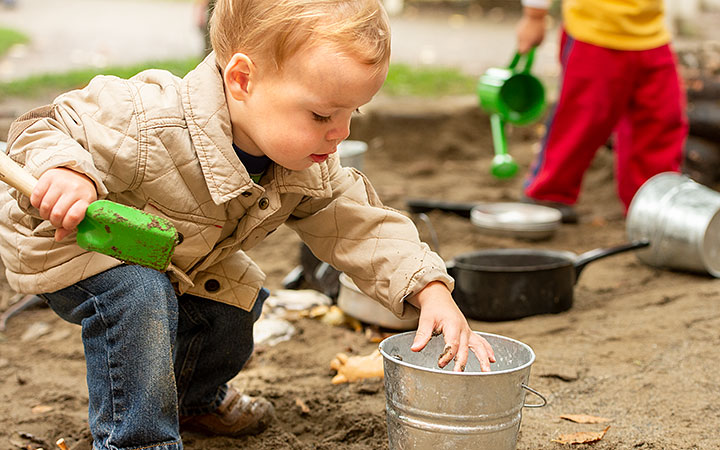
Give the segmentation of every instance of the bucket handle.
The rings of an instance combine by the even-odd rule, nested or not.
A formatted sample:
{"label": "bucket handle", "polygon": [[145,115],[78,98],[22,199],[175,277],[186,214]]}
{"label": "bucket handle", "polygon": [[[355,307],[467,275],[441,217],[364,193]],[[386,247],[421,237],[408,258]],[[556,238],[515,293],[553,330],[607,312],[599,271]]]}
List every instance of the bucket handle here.
{"label": "bucket handle", "polygon": [[[529,73],[534,59],[535,47],[532,47],[527,53],[523,54],[516,52],[508,68],[515,73]],[[521,70],[516,70],[516,67],[520,61],[523,56],[525,57],[525,67]]]}
{"label": "bucket handle", "polygon": [[522,388],[534,394],[539,397],[542,401],[542,403],[534,404],[529,404],[525,403],[524,402],[523,407],[530,408],[538,408],[543,407],[547,405],[547,399],[541,394],[537,391],[523,383],[522,385],[521,383]]}

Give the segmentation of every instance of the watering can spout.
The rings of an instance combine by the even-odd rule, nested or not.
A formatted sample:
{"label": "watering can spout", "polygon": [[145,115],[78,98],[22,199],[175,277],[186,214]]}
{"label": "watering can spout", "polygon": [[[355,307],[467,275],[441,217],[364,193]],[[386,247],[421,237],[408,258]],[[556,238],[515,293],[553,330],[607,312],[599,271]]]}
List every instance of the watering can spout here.
{"label": "watering can spout", "polygon": [[[492,163],[491,170],[492,175],[498,178],[511,178],[517,173],[517,165],[508,153],[504,130],[504,126],[506,122],[517,125],[524,125],[534,122],[541,116],[545,109],[545,92],[542,83],[530,73],[535,49],[531,49],[527,54],[516,53],[508,68],[490,68],[480,77],[477,88],[477,92],[481,108],[490,113],[495,156]],[[524,60],[523,68],[519,67],[522,60]]]}
{"label": "watering can spout", "polygon": [[504,179],[513,177],[518,172],[518,165],[507,151],[507,146],[504,131],[504,122],[496,113],[491,116],[491,126],[495,155],[492,160],[491,171],[492,175],[497,178]]}

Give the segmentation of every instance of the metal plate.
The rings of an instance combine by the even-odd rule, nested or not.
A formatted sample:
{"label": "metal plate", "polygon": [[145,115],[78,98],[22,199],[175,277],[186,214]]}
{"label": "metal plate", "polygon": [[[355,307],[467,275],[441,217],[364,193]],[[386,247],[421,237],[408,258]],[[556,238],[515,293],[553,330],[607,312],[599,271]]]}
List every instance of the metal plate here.
{"label": "metal plate", "polygon": [[522,203],[504,202],[506,203],[489,203],[476,205],[471,212],[471,223],[480,228],[501,235],[536,240],[550,238],[559,227],[560,229],[562,216],[559,210],[545,206]]}

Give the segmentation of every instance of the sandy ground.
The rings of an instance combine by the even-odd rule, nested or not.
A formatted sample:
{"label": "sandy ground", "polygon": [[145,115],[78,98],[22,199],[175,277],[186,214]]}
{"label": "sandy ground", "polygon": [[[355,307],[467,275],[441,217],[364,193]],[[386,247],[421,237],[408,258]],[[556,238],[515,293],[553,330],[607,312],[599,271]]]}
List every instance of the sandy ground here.
{"label": "sandy ground", "polygon": [[[569,311],[504,322],[470,322],[474,329],[512,337],[530,345],[537,355],[528,384],[549,398],[546,408],[524,410],[518,441],[518,449],[558,449],[564,446],[551,441],[562,434],[611,428],[599,443],[579,445],[575,448],[614,449],[717,449],[720,424],[720,389],[715,381],[720,355],[720,283],[709,276],[661,270],[647,266],[630,253],[599,260],[587,266],[575,287],[574,305]],[[186,449],[215,450],[233,448],[278,449],[387,449],[383,380],[373,379],[353,384],[332,385],[329,363],[337,352],[366,355],[376,347],[363,333],[304,318],[294,323],[299,332],[293,339],[273,346],[262,346],[232,384],[250,393],[266,395],[278,410],[278,420],[260,436],[235,439],[184,434]],[[364,169],[387,204],[402,210],[409,196],[461,201],[506,201],[518,199],[521,178],[499,182],[488,175],[491,151],[486,117],[476,109],[473,99],[457,98],[431,101],[376,101],[355,124],[352,137],[369,142]],[[0,448],[52,448],[55,440],[63,436],[74,449],[89,449],[84,361],[79,328],[61,321],[46,308],[35,308],[12,318],[0,338]],[[626,242],[625,221],[613,187],[612,152],[602,148],[586,178],[578,209],[582,216],[580,225],[564,225],[550,241],[533,242],[487,235],[463,218],[435,212],[429,215],[439,235],[440,252],[445,259],[477,249],[524,247],[569,250],[577,253]],[[268,288],[279,289],[283,277],[298,263],[298,240],[290,230],[281,229],[251,253],[269,275]],[[538,128],[514,129],[510,136],[511,150],[524,171],[538,142]],[[611,419],[608,424],[577,424],[558,418],[563,414],[587,414]],[[419,224],[423,237],[428,239],[427,228]],[[298,405],[298,400],[309,408],[304,412]],[[3,291],[5,303],[12,293]],[[473,402],[472,396],[458,401]]]}

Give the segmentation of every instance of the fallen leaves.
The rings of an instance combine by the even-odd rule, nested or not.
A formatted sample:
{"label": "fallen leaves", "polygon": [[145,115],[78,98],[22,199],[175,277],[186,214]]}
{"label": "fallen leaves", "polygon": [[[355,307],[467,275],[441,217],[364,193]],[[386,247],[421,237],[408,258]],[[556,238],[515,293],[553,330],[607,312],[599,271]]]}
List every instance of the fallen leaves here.
{"label": "fallen leaves", "polygon": [[371,354],[364,356],[349,356],[344,353],[338,353],[330,364],[330,368],[337,371],[337,375],[331,379],[332,384],[339,384],[348,382],[352,382],[367,378],[384,377],[382,354],[376,349]]}
{"label": "fallen leaves", "polygon": [[568,420],[576,423],[585,424],[593,424],[606,423],[611,421],[611,419],[600,417],[582,414],[566,414],[558,416],[562,419]]}
{"label": "fallen leaves", "polygon": [[307,405],[305,401],[300,398],[296,398],[295,400],[295,404],[299,409],[301,414],[306,415],[310,413],[310,409]]}
{"label": "fallen leaves", "polygon": [[363,329],[362,324],[356,319],[344,313],[340,308],[335,305],[329,306],[325,305],[322,305],[311,308],[305,315],[310,318],[317,319],[326,324],[333,326],[347,326],[357,332],[361,332]]}
{"label": "fallen leaves", "polygon": [[48,405],[38,405],[31,408],[31,412],[34,414],[43,414],[49,412],[53,410],[53,407]]}
{"label": "fallen leaves", "polygon": [[596,432],[590,432],[586,431],[560,435],[558,438],[551,440],[554,442],[564,444],[580,444],[591,443],[599,441],[604,437],[610,426],[607,426],[604,430]]}
{"label": "fallen leaves", "polygon": [[[584,431],[560,435],[557,439],[550,441],[563,444],[580,444],[591,443],[599,441],[603,438],[611,426],[607,426],[603,431]],[[608,418],[595,416],[584,414],[564,414],[559,416],[562,419],[581,424],[595,424],[606,423],[612,420]]]}

